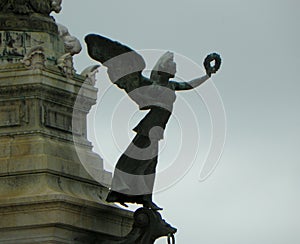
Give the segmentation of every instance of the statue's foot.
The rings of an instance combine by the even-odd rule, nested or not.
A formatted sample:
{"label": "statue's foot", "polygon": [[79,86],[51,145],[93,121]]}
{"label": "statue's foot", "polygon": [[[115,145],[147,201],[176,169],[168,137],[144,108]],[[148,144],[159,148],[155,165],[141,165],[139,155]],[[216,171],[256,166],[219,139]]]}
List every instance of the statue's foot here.
{"label": "statue's foot", "polygon": [[128,207],[127,203],[126,205],[123,199],[122,201],[121,193],[120,193],[113,191],[109,191],[109,192],[106,199],[107,202],[116,202],[121,204],[122,206],[127,207]]}
{"label": "statue's foot", "polygon": [[159,211],[164,209],[160,207],[155,204],[156,203],[151,202],[147,202],[142,205],[145,207],[151,209],[155,211]]}
{"label": "statue's foot", "polygon": [[154,203],[153,203],[152,199],[152,195],[139,195],[135,196],[131,195],[127,195],[114,191],[109,191],[109,192],[106,199],[107,202],[121,203],[120,204],[126,207],[128,207],[128,206],[125,202],[141,204],[146,208],[153,209],[151,210],[158,211],[163,209],[161,208]]}
{"label": "statue's foot", "polygon": [[161,208],[154,203],[151,198],[151,197],[146,196],[144,197],[143,198],[143,203],[142,203],[145,208],[147,208],[151,209],[155,211],[159,211],[164,209],[162,208]]}

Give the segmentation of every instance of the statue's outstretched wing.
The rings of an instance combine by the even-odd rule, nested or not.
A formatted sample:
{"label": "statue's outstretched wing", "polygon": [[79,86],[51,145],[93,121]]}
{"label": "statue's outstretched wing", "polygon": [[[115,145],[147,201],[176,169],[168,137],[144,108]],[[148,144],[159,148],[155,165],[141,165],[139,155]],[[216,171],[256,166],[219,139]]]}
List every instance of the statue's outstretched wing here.
{"label": "statue's outstretched wing", "polygon": [[112,82],[117,85],[128,93],[137,88],[141,86],[141,84],[144,80],[142,74],[142,70],[146,67],[143,57],[136,52],[130,48],[118,42],[114,41],[102,36],[94,34],[90,34],[85,37],[85,41],[87,45],[88,49],[88,53],[90,57],[100,62],[104,66],[108,68],[107,72],[111,81]]}

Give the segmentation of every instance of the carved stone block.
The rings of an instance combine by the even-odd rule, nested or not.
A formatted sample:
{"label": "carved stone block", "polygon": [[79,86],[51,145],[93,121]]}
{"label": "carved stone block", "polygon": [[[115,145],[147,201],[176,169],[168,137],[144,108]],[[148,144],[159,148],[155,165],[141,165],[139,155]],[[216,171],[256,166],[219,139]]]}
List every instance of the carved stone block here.
{"label": "carved stone block", "polygon": [[4,127],[15,126],[21,125],[20,114],[20,107],[16,105],[12,105],[14,106],[0,106],[0,127]]}
{"label": "carved stone block", "polygon": [[54,107],[44,106],[42,111],[43,113],[42,118],[43,116],[43,121],[45,126],[59,130],[69,133],[75,134],[78,135],[83,135],[83,130],[82,119],[78,118],[73,120],[76,121],[75,126],[72,126],[73,116],[71,112],[69,112],[61,111],[58,107]]}
{"label": "carved stone block", "polygon": [[44,49],[41,47],[38,46],[31,49],[28,54],[25,55],[24,59],[21,60],[21,61],[27,68],[36,69],[41,69],[45,67],[45,58]]}
{"label": "carved stone block", "polygon": [[58,64],[57,64],[59,69],[60,69],[64,76],[69,77],[70,77],[74,76],[76,72],[74,68],[73,62],[73,58],[71,54],[69,53],[62,55],[58,60]]}
{"label": "carved stone block", "polygon": [[46,33],[39,32],[13,31],[3,31],[0,26],[0,44],[0,64],[11,63],[16,63],[23,59],[27,55],[32,55],[32,53],[37,47],[42,48],[45,56],[45,60],[50,64],[55,65],[57,58],[61,56],[64,52],[64,44],[62,40],[58,36],[54,36],[50,34]]}
{"label": "carved stone block", "polygon": [[3,127],[19,126],[25,123],[28,123],[29,118],[28,117],[28,107],[20,101],[15,101],[11,103],[1,103],[0,106],[0,128]]}

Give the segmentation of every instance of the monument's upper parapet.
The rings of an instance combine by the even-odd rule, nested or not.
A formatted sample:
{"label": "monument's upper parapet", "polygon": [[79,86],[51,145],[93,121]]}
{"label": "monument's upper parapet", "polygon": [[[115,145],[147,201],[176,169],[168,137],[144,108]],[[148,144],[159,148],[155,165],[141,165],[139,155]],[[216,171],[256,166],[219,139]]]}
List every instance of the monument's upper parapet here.
{"label": "monument's upper parapet", "polygon": [[56,12],[56,13],[60,12],[61,8],[61,4],[62,0],[1,0],[0,5],[0,13],[7,13],[22,14],[26,15],[27,14],[37,13],[48,16],[52,11]]}
{"label": "monument's upper parapet", "polygon": [[46,32],[52,34],[57,34],[57,27],[54,20],[49,14],[53,11],[57,13],[60,12],[62,0],[0,0],[0,30],[31,31]]}
{"label": "monument's upper parapet", "polygon": [[[74,74],[73,61],[72,56],[80,52],[81,46],[79,41],[76,37],[71,36],[67,28],[62,25],[58,25],[50,14],[52,12],[60,13],[62,0],[0,0],[0,65],[5,65],[11,63],[23,63],[26,67],[33,68],[40,68],[46,65],[52,65],[61,70],[65,75],[69,76]],[[0,68],[6,68],[6,66],[1,66]]]}

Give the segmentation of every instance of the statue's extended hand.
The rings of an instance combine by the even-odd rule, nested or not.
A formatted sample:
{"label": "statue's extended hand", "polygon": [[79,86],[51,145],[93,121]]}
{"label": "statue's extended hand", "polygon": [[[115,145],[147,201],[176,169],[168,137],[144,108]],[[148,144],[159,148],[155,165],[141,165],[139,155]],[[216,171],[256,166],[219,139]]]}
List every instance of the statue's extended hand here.
{"label": "statue's extended hand", "polygon": [[[216,53],[211,53],[213,54],[209,54],[205,59],[203,64],[206,70],[207,75],[210,76],[218,71],[221,65],[221,59],[220,55]],[[214,60],[215,62],[214,66],[211,66],[211,62],[213,62]]]}

